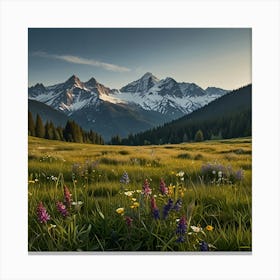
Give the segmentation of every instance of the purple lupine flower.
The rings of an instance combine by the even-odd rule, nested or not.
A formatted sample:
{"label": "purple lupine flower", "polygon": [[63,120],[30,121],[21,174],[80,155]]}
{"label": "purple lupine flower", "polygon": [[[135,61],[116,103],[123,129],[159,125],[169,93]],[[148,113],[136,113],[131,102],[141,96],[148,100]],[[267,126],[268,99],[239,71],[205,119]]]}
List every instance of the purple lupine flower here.
{"label": "purple lupine flower", "polygon": [[176,232],[176,234],[180,235],[184,235],[186,232],[186,220],[185,216],[182,216],[179,221],[178,226]]}
{"label": "purple lupine flower", "polygon": [[66,207],[63,203],[58,201],[56,204],[57,209],[63,217],[66,217],[68,214],[67,208]]}
{"label": "purple lupine flower", "polygon": [[160,219],[160,213],[158,208],[156,208],[152,210],[152,214],[154,219],[156,220]]}
{"label": "purple lupine flower", "polygon": [[145,179],[144,184],[142,188],[142,193],[146,196],[151,195],[152,191],[149,184],[148,179]]}
{"label": "purple lupine flower", "polygon": [[44,207],[42,202],[40,202],[37,208],[37,216],[40,223],[47,223],[48,220],[50,220],[50,216],[47,212],[46,208]]}
{"label": "purple lupine flower", "polygon": [[164,206],[163,211],[163,218],[166,219],[169,213],[169,212],[171,209],[173,205],[173,200],[170,198],[169,197],[168,203]]}
{"label": "purple lupine flower", "polygon": [[161,179],[160,182],[160,186],[159,186],[161,194],[164,195],[166,195],[168,193],[168,189],[163,179]]}
{"label": "purple lupine flower", "polygon": [[128,184],[130,181],[129,177],[127,172],[125,171],[122,176],[120,180],[120,183],[123,184]]}
{"label": "purple lupine flower", "polygon": [[72,200],[71,195],[72,197],[72,195],[69,190],[67,186],[65,184],[64,187],[64,201],[67,207],[70,208]]}
{"label": "purple lupine flower", "polygon": [[179,221],[177,228],[176,233],[178,236],[177,240],[175,241],[181,243],[185,241],[186,227],[186,220],[185,216],[182,216]]}
{"label": "purple lupine flower", "polygon": [[209,248],[208,243],[207,243],[204,241],[203,240],[200,244],[200,251],[209,251]]}
{"label": "purple lupine flower", "polygon": [[128,227],[131,227],[133,220],[131,217],[127,216],[125,217],[125,221]]}
{"label": "purple lupine flower", "polygon": [[180,197],[176,202],[172,209],[176,211],[179,211],[181,209],[182,205],[182,200]]}
{"label": "purple lupine flower", "polygon": [[159,209],[158,208],[156,204],[156,201],[154,197],[152,197],[151,200],[151,208],[152,214],[154,218],[154,219],[158,220],[156,219],[160,219]]}
{"label": "purple lupine flower", "polygon": [[183,243],[185,241],[185,237],[182,235],[180,235],[176,240],[176,242],[181,243]]}
{"label": "purple lupine flower", "polygon": [[235,178],[240,181],[244,178],[244,171],[242,169],[238,169],[240,170],[236,171]]}

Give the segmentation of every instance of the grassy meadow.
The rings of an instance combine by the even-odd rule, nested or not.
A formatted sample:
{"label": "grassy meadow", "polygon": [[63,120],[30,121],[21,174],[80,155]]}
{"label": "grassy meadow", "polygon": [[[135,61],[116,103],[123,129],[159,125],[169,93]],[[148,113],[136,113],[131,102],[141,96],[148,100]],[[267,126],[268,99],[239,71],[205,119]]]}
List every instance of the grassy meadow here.
{"label": "grassy meadow", "polygon": [[252,171],[251,138],[247,138],[156,146],[115,146],[69,143],[29,137],[28,157],[28,251],[251,251],[251,213]]}

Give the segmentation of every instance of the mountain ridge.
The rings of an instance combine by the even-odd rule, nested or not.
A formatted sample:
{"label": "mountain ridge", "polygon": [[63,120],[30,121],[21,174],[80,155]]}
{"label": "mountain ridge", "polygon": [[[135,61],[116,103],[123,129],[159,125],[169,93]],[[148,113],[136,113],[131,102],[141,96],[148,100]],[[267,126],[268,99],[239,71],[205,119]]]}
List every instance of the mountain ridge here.
{"label": "mountain ridge", "polygon": [[[97,81],[93,76],[86,82],[81,81],[77,75],[73,75],[64,82],[49,86],[45,86],[41,83],[38,83],[34,86],[28,88],[28,98],[43,103],[58,111],[62,112],[67,116],[72,118],[76,121],[83,127],[95,130],[99,133],[104,135],[107,140],[118,127],[122,131],[121,136],[125,136],[131,133],[135,133],[178,118],[190,113],[229,92],[223,89],[212,87],[207,92],[194,83],[179,83],[174,79],[170,77],[160,80],[150,72],[146,72],[141,78],[126,85],[119,90],[110,88]],[[133,119],[129,120],[125,120],[125,116]],[[115,123],[117,119],[120,123]]]}

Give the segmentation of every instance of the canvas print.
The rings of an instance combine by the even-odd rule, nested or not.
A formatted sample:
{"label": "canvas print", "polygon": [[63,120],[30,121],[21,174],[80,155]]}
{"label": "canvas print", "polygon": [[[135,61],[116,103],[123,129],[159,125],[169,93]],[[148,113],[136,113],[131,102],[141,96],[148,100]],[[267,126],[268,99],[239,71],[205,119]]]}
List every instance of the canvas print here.
{"label": "canvas print", "polygon": [[252,119],[251,48],[252,32],[250,28],[29,28],[28,33],[28,252],[148,252],[223,252],[252,251]]}

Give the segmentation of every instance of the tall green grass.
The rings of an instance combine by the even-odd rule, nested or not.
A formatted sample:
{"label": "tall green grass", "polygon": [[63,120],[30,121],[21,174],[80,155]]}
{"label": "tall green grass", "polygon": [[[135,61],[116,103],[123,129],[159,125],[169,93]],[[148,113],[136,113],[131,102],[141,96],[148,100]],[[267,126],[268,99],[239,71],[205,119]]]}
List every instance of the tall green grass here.
{"label": "tall green grass", "polygon": [[[29,142],[28,224],[28,251],[199,251],[202,240],[211,245],[210,250],[221,251],[251,251],[251,181],[251,140],[248,138],[225,141],[213,141],[198,143],[158,146],[127,147],[121,146],[104,146],[80,144],[51,141],[30,137]],[[201,166],[208,162],[218,162],[224,165],[231,165],[233,169],[244,168],[244,180],[235,184],[216,185],[205,181],[201,173]],[[131,197],[124,194],[125,190],[142,190],[143,181],[148,179],[160,213],[170,196],[175,202],[180,195],[178,189],[183,191],[182,206],[179,212],[172,210],[166,220],[154,220],[151,211],[150,199],[135,191]],[[57,201],[63,201],[63,188],[65,184],[70,190],[74,201],[81,201],[83,205],[72,205],[68,218],[63,218],[54,206]],[[176,232],[178,221],[184,215],[187,220],[187,231],[184,243],[178,243]],[[51,217],[47,224],[38,222],[36,210],[41,200]],[[162,177],[167,186],[172,185],[178,191],[169,196],[159,194],[159,183]],[[119,180],[125,170],[131,179],[129,185],[121,186]],[[202,228],[204,232],[194,233],[191,226]],[[176,175],[181,169],[184,173],[184,182]],[[80,165],[80,172],[74,172],[73,164]],[[131,208],[133,204],[132,197],[139,203],[139,207]],[[116,213],[117,208],[124,208],[124,215]],[[133,219],[131,226],[127,224],[126,217]],[[205,230],[208,225],[213,227],[212,231]]]}

